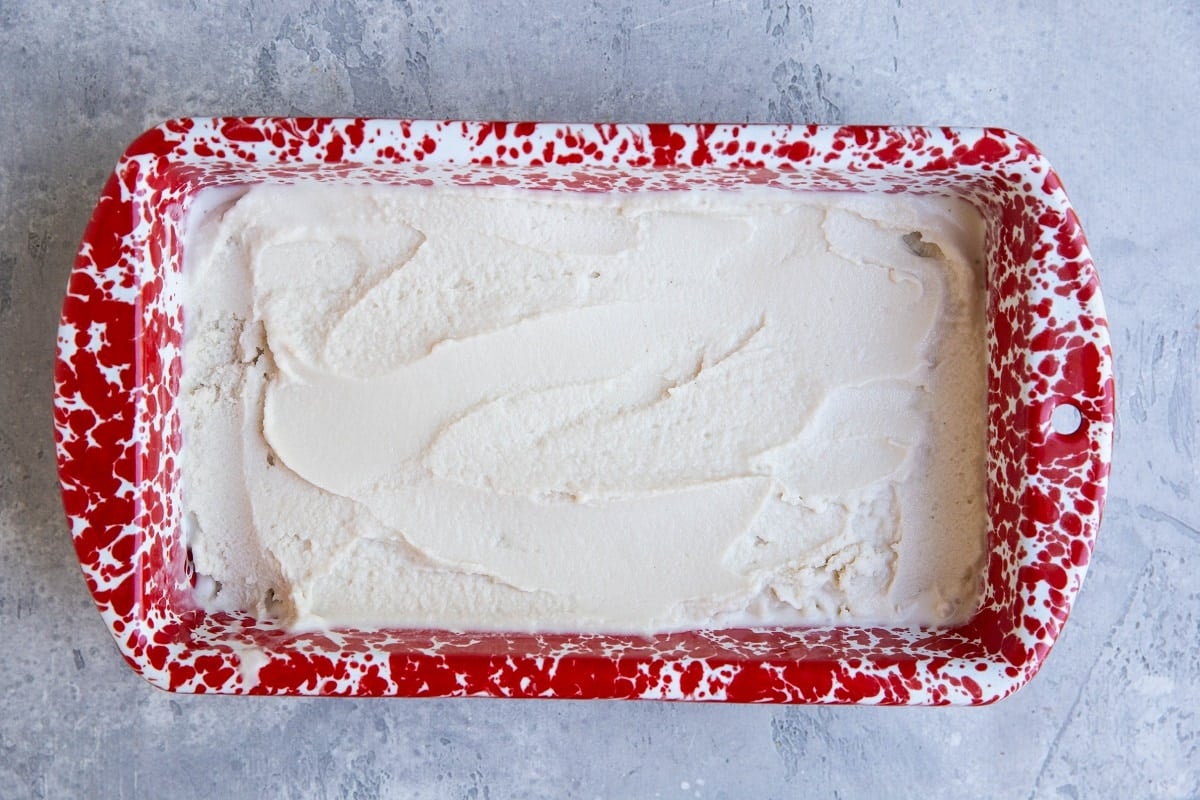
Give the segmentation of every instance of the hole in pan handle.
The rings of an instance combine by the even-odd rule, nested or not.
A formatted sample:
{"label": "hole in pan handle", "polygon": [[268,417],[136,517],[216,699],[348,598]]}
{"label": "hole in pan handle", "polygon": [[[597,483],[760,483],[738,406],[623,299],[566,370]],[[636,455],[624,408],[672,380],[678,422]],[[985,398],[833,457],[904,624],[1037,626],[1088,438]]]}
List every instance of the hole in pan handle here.
{"label": "hole in pan handle", "polygon": [[1050,422],[1053,433],[1062,436],[1072,436],[1080,432],[1084,423],[1082,412],[1078,406],[1071,402],[1067,401],[1056,404],[1051,413]]}

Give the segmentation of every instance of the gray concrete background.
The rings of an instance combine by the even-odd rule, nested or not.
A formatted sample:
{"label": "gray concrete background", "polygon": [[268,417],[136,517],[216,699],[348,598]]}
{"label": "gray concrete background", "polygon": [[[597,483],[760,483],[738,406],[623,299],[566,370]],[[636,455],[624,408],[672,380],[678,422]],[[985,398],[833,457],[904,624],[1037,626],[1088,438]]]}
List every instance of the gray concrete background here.
{"label": "gray concrete background", "polygon": [[[981,3],[932,12],[933,3],[665,2],[524,3],[502,11],[489,4],[403,2],[170,4],[144,0],[61,4],[0,0],[0,754],[0,797],[710,797],[1200,797],[1200,471],[1197,349],[1200,345],[1200,217],[1196,210],[1200,26],[1195,2]],[[102,182],[128,141],[167,116],[207,114],[294,114],[628,121],[777,121],[995,125],[1013,128],[1039,144],[1063,177],[1086,229],[1103,279],[1118,361],[1119,432],[1108,512],[1094,561],[1072,619],[1041,675],[1013,698],[985,709],[794,708],[594,702],[288,700],[173,696],[144,685],[123,663],[86,594],[60,510],[49,417],[55,325],[73,253]]]}

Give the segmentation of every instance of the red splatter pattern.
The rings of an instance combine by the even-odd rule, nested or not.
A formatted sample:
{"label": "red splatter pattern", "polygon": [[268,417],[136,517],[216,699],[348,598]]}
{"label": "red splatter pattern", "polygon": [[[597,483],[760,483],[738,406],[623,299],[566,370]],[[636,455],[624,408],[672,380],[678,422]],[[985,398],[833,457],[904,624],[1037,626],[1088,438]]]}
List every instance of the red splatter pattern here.
{"label": "red splatter pattern", "polygon": [[[243,694],[642,698],[795,703],[984,704],[1008,695],[1033,677],[1061,630],[1085,574],[1099,526],[1110,463],[1114,397],[1112,357],[1099,284],[1083,232],[1055,173],[1029,141],[998,129],[733,125],[572,125],[348,119],[219,118],[170,120],[139,137],[126,151],[97,203],[70,277],[58,335],[54,411],[58,463],[64,506],[87,585],[126,660],[151,683],[171,691]],[[182,320],[178,287],[182,222],[193,196],[205,186],[265,181],[313,180],[420,185],[515,185],[546,191],[623,192],[768,185],[803,191],[909,192],[963,197],[979,208],[987,223],[988,463],[989,552],[983,606],[967,624],[953,629],[814,628],[706,631],[649,637],[345,630],[297,635],[243,615],[203,613],[191,602],[192,580],[180,534],[178,398]],[[1082,413],[1082,428],[1068,435],[1053,431],[1050,415],[1059,403],[1072,403]]]}

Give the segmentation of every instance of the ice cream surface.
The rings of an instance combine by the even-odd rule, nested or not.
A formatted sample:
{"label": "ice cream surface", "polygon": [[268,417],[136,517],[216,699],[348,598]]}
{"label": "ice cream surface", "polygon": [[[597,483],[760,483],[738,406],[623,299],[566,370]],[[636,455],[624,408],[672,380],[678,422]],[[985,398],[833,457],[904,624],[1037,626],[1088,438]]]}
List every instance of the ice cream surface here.
{"label": "ice cream surface", "polygon": [[977,605],[985,543],[985,353],[982,219],[967,203],[941,197],[808,193],[766,188],[597,194],[495,187],[391,187],[308,183],[204,190],[187,218],[183,287],[185,329],[181,394],[184,531],[199,575],[198,602],[209,609],[242,610],[291,625],[595,632],[651,632],[712,627],[813,624],[949,625],[965,620]]}

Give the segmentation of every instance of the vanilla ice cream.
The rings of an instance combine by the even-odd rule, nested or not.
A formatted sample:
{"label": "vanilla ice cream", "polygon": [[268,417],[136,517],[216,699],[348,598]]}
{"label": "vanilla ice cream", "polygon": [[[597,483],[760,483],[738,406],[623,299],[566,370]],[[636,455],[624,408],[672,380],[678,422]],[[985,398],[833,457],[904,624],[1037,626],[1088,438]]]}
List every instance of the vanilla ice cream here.
{"label": "vanilla ice cream", "polygon": [[803,193],[766,189],[591,194],[495,188],[306,185],[206,190],[190,212],[185,244],[181,462],[186,536],[199,575],[198,602],[209,609],[241,610],[299,627],[336,625],[591,632],[644,632],[747,625],[828,624],[947,625],[966,619],[977,605],[985,543],[985,367],[982,221],[970,205],[941,197]]}

